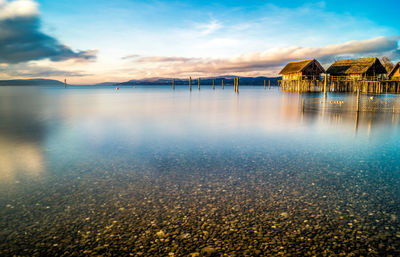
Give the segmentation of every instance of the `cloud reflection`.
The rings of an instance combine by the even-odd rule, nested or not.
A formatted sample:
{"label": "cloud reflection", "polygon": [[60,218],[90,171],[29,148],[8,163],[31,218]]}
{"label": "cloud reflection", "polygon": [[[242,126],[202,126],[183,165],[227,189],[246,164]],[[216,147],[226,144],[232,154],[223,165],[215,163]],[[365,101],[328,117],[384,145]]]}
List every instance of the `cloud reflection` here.
{"label": "cloud reflection", "polygon": [[0,182],[10,182],[17,181],[20,176],[38,177],[40,175],[44,172],[44,159],[43,154],[39,146],[33,142],[20,142],[16,143],[14,140],[6,138],[0,136]]}
{"label": "cloud reflection", "polygon": [[1,102],[0,114],[0,182],[10,183],[21,179],[24,177],[30,178],[39,176],[45,172],[45,159],[42,147],[42,144],[45,137],[45,124],[38,117],[41,113],[44,102],[41,98],[38,90],[24,87],[20,88],[6,88],[0,88],[0,104]]}

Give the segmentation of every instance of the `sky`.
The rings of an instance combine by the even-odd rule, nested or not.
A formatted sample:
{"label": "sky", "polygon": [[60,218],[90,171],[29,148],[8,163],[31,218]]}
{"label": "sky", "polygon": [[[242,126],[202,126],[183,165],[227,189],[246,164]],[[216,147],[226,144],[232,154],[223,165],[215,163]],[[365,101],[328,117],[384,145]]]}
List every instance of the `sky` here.
{"label": "sky", "polygon": [[316,58],[326,67],[336,59],[387,56],[394,62],[400,61],[400,19],[398,19],[399,1],[346,1],[342,0],[312,1],[266,1],[244,0],[210,1],[205,0],[191,1],[149,0],[145,1],[127,0],[71,0],[65,1],[43,0],[0,0],[0,79],[14,79],[43,78],[65,80],[73,84],[88,84],[104,82],[121,82],[133,79],[164,77],[186,78],[190,76],[211,77],[225,75],[248,76],[277,76],[282,67],[289,61]]}

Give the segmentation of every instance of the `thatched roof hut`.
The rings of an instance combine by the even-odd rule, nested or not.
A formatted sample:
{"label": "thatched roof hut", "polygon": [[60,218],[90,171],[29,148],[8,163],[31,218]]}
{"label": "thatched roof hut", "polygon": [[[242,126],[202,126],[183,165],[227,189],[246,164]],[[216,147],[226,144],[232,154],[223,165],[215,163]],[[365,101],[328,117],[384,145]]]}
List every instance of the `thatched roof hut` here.
{"label": "thatched roof hut", "polygon": [[288,63],[281,71],[279,74],[283,76],[283,80],[287,80],[303,78],[301,77],[306,76],[309,78],[315,77],[319,77],[321,73],[324,73],[325,71],[324,69],[317,60],[313,59],[310,60],[296,61]]}
{"label": "thatched roof hut", "polygon": [[334,63],[327,69],[327,73],[333,76],[342,76],[359,77],[372,76],[376,76],[380,74],[386,74],[386,69],[381,63],[378,58],[358,58],[360,59],[355,59],[339,60]]}
{"label": "thatched roof hut", "polygon": [[394,67],[391,72],[390,72],[388,76],[390,78],[388,79],[395,80],[400,80],[400,62],[398,62]]}

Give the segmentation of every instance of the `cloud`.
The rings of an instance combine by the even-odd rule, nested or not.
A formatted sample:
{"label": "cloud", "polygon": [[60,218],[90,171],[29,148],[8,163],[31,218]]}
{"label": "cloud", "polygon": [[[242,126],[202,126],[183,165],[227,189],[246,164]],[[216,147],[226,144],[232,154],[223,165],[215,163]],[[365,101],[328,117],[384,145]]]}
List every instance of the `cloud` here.
{"label": "cloud", "polygon": [[15,1],[0,0],[0,62],[5,63],[15,63],[26,62],[34,60],[49,59],[56,62],[72,59],[78,61],[87,61],[96,59],[97,51],[93,50],[87,51],[74,51],[69,47],[60,43],[57,39],[46,34],[40,31],[40,20],[38,15],[37,4],[31,0],[13,0]]}
{"label": "cloud", "polygon": [[0,76],[2,75],[3,78],[38,78],[59,77],[63,78],[66,77],[80,77],[89,76],[93,75],[82,71],[67,71],[46,66],[40,66],[35,64],[29,63],[21,63],[17,64],[11,64],[4,67],[0,67]]}
{"label": "cloud", "polygon": [[183,63],[196,61],[200,61],[203,59],[199,58],[195,58],[177,57],[173,57],[155,56],[151,56],[149,57],[140,57],[135,60],[135,62],[142,63],[162,63],[169,62],[167,63],[174,62],[178,62]]}
{"label": "cloud", "polygon": [[34,16],[38,14],[38,7],[37,3],[31,0],[15,0],[10,2],[6,0],[0,0],[0,20],[16,18],[17,17],[30,17]]}
{"label": "cloud", "polygon": [[223,27],[221,23],[218,21],[214,19],[208,23],[202,24],[198,24],[195,26],[198,31],[198,32],[200,35],[205,36],[214,33]]}
{"label": "cloud", "polygon": [[121,58],[122,60],[133,59],[140,57],[140,55],[136,54],[131,54],[133,55],[128,55]]}
{"label": "cloud", "polygon": [[199,74],[200,75],[223,75],[228,73],[243,74],[264,74],[268,71],[277,73],[281,67],[290,61],[315,58],[324,63],[333,62],[335,59],[347,57],[359,57],[380,56],[385,55],[394,58],[398,58],[400,51],[398,47],[399,36],[391,37],[379,37],[366,40],[351,41],[339,44],[308,48],[296,46],[281,48],[276,48],[261,52],[252,52],[240,55],[233,58],[218,59],[206,58],[165,57],[160,56],[146,57],[139,57],[133,60],[136,64],[144,63],[153,64],[151,67],[146,66],[146,73],[155,76],[183,76]]}

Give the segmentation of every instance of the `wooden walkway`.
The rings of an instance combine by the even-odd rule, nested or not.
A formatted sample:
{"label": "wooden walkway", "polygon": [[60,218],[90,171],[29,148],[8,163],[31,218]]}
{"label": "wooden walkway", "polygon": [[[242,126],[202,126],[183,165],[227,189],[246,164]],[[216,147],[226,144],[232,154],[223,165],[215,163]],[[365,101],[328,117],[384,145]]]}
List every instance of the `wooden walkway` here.
{"label": "wooden walkway", "polygon": [[382,80],[354,80],[335,78],[330,78],[326,80],[326,90],[325,87],[325,80],[310,80],[306,79],[292,80],[282,80],[278,81],[278,85],[281,86],[283,91],[296,92],[324,92],[325,90],[328,92],[357,92],[358,89],[362,93],[400,93],[400,81]]}

